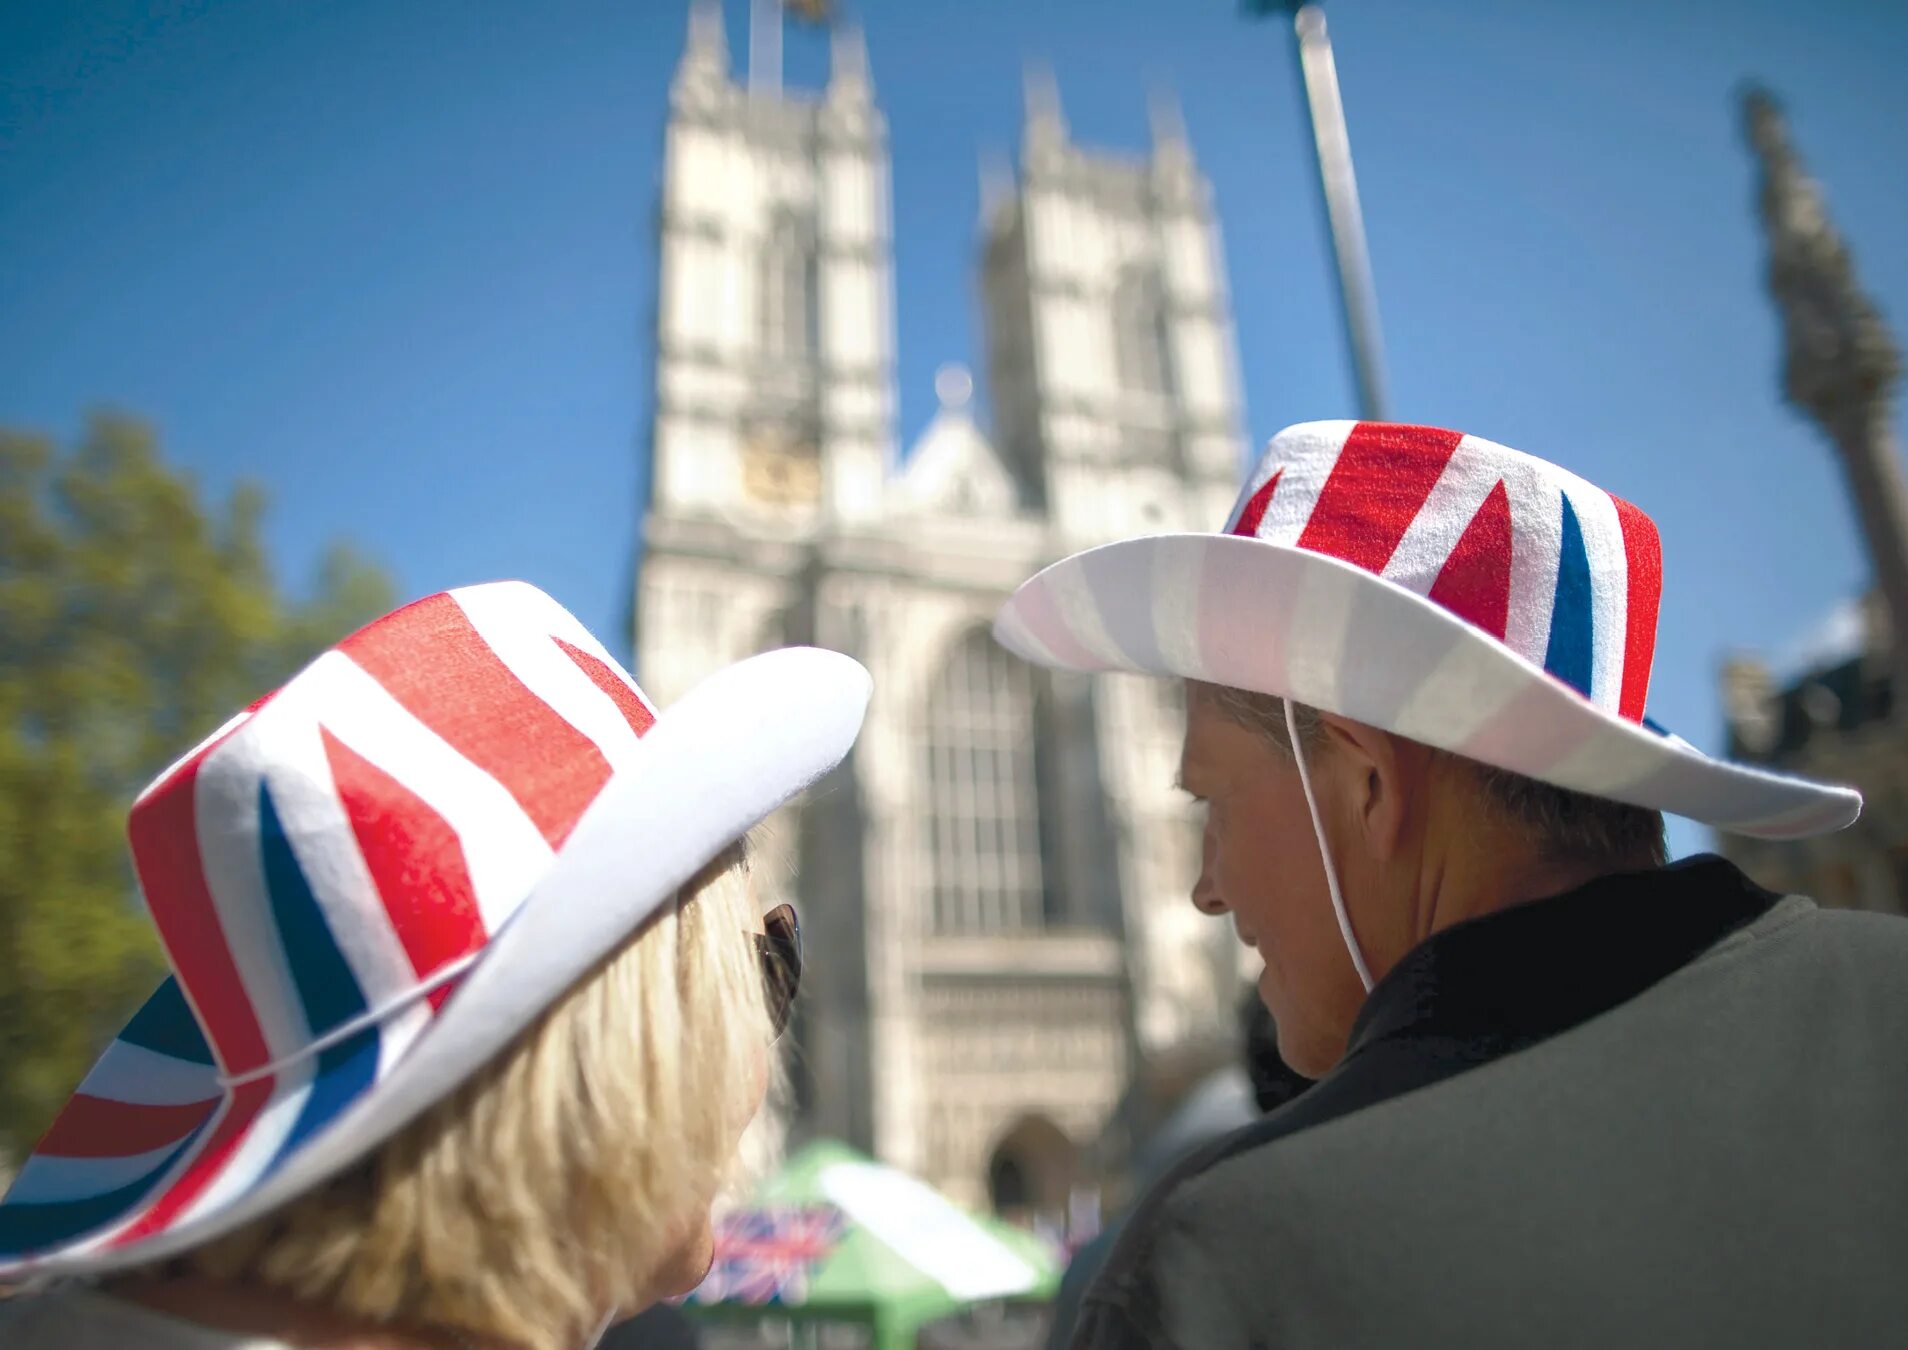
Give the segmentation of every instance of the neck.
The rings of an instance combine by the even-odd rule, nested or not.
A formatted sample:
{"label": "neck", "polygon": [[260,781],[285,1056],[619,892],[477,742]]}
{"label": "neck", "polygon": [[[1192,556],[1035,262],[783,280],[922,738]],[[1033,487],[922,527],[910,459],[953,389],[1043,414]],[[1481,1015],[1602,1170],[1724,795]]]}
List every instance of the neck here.
{"label": "neck", "polygon": [[243,1335],[275,1338],[308,1350],[453,1350],[492,1345],[481,1338],[438,1328],[386,1326],[301,1300],[269,1288],[192,1273],[163,1277],[137,1277],[113,1282],[107,1287],[111,1294],[175,1318]]}
{"label": "neck", "polygon": [[1426,848],[1415,904],[1411,907],[1412,925],[1406,950],[1447,927],[1518,905],[1568,892],[1601,877],[1648,865],[1625,859],[1587,860],[1554,857],[1532,847],[1523,831],[1498,821],[1472,819],[1459,829],[1448,832],[1449,845],[1440,849]]}

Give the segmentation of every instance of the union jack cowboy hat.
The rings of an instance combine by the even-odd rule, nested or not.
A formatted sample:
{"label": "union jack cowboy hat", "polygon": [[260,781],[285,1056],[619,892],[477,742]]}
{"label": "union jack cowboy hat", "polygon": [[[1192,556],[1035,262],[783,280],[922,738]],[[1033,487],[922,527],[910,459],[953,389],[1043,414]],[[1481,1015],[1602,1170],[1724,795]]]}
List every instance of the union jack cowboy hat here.
{"label": "union jack cowboy hat", "polygon": [[531,585],[507,582],[449,591],[404,607],[346,639],[168,768],[133,804],[129,831],[136,875],[173,971],[91,1070],[0,1201],[0,1282],[107,1270],[169,1256],[259,1216],[363,1156],[495,1055],[732,841],[847,755],[866,711],[870,678],[850,657],[807,648],[768,652],[714,674],[661,714],[576,618]]}
{"label": "union jack cowboy hat", "polygon": [[1661,550],[1655,526],[1644,512],[1551,463],[1472,435],[1429,427],[1335,421],[1295,425],[1273,438],[1220,533],[1167,534],[1113,543],[1060,560],[1022,585],[997,616],[994,633],[1006,647],[1039,664],[1085,671],[1128,671],[1187,678],[1287,698],[1567,789],[1677,814],[1743,834],[1792,839],[1848,826],[1862,807],[1858,792],[1714,759],[1645,718],[1661,583]]}

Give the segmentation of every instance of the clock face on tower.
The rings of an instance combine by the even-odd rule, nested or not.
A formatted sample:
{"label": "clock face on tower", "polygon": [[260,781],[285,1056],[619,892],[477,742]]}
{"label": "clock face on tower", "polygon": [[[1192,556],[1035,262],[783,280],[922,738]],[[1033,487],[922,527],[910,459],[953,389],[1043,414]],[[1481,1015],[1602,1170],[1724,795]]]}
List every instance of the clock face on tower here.
{"label": "clock face on tower", "polygon": [[742,460],[743,490],[751,502],[780,509],[792,509],[814,505],[820,497],[821,476],[817,447],[812,437],[794,434],[778,428],[764,427],[756,430],[745,440]]}

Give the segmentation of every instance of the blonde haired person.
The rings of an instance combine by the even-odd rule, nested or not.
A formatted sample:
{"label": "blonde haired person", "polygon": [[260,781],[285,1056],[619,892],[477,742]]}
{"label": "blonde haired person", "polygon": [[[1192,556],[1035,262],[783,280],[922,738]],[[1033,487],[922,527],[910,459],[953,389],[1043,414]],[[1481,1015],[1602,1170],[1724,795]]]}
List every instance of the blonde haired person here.
{"label": "blonde haired person", "polygon": [[787,906],[761,917],[743,840],[748,828],[847,754],[866,706],[868,678],[848,657],[798,648],[751,659],[711,677],[660,716],[577,621],[531,587],[509,582],[432,596],[357,633],[162,775],[133,808],[134,862],[175,973],[103,1056],[0,1203],[0,1284],[26,1282],[30,1292],[0,1306],[0,1342],[17,1347],[325,1347],[329,1350],[467,1346],[559,1350],[591,1344],[604,1323],[698,1284],[713,1254],[708,1210],[771,1077],[771,1050],[800,976],[799,930]]}

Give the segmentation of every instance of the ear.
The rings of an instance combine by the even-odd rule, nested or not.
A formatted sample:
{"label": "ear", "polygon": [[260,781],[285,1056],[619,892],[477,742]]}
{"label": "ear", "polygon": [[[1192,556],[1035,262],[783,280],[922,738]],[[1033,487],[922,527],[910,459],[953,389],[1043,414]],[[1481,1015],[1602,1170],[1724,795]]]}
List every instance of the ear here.
{"label": "ear", "polygon": [[1333,788],[1348,818],[1361,833],[1367,854],[1380,859],[1392,857],[1406,836],[1414,800],[1422,799],[1422,779],[1430,758],[1427,748],[1360,722],[1325,713],[1319,714],[1328,753],[1318,757],[1329,764]]}

